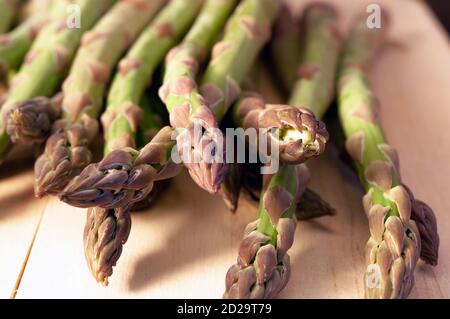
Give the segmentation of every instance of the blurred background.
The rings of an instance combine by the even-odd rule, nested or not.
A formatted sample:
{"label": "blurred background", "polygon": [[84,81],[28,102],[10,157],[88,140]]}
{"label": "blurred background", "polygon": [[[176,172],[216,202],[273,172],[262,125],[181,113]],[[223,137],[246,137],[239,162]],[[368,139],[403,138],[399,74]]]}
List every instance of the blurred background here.
{"label": "blurred background", "polygon": [[426,1],[430,6],[438,17],[443,25],[446,29],[448,34],[450,34],[450,1],[448,0],[426,0]]}

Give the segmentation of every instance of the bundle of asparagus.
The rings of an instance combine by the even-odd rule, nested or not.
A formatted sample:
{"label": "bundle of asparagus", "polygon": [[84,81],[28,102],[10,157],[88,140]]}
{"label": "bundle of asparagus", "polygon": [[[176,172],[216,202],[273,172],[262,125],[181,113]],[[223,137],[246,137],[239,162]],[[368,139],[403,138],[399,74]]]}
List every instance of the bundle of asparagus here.
{"label": "bundle of asparagus", "polygon": [[[322,154],[329,137],[325,124],[320,122],[334,97],[335,76],[338,68],[339,118],[347,138],[346,147],[354,162],[367,193],[363,200],[371,235],[366,247],[367,263],[376,268],[378,277],[366,272],[366,297],[389,298],[407,297],[413,285],[415,267],[419,256],[431,265],[437,264],[439,240],[435,216],[430,207],[416,199],[400,179],[398,153],[385,141],[376,111],[376,103],[367,80],[367,71],[376,50],[383,38],[384,29],[368,29],[364,19],[357,20],[347,40],[340,67],[338,60],[342,39],[336,25],[338,18],[335,8],[317,2],[304,10],[302,25],[286,4],[278,0],[30,0],[25,10],[20,0],[0,0],[0,158],[4,157],[13,143],[47,144],[35,164],[35,192],[38,197],[53,193],[70,205],[88,209],[84,235],[85,258],[96,282],[106,286],[131,231],[131,210],[148,208],[171,178],[180,172],[180,159],[198,185],[210,193],[217,193],[221,187],[229,210],[236,211],[242,185],[260,202],[257,219],[246,227],[236,263],[227,272],[225,298],[273,298],[288,284],[291,268],[288,251],[293,244],[297,221],[330,214],[333,210],[318,194],[307,188],[311,173],[304,162]],[[238,163],[227,163],[225,138],[219,126],[226,126],[232,117],[238,127],[261,130],[264,141],[276,151],[268,156],[282,164],[273,174],[263,176]],[[268,104],[258,92],[242,92],[244,84],[262,49],[268,42],[278,80],[290,98],[288,104]],[[92,142],[99,134],[99,117],[102,123],[104,144],[103,159],[92,164]],[[82,25],[70,28],[68,5],[78,5]],[[161,64],[164,78],[158,91],[154,86],[146,92]],[[260,141],[247,139],[248,147],[257,148]],[[169,127],[157,113],[166,110]],[[232,105],[231,117],[225,117]],[[261,168],[261,162],[251,168]],[[102,109],[106,96],[106,109]]]}

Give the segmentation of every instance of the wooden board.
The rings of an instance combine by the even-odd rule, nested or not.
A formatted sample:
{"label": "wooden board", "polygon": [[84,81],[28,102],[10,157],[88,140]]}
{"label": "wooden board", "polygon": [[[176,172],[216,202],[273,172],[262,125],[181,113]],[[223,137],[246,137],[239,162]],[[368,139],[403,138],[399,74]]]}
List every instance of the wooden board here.
{"label": "wooden board", "polygon": [[0,264],[0,298],[9,298],[16,285],[17,278],[19,278],[27,256],[34,235],[40,219],[44,211],[47,201],[40,201],[33,198],[33,185],[34,175],[29,165],[20,164],[18,168],[11,167],[11,165],[4,166],[1,171],[0,196],[0,258],[2,261]]}
{"label": "wooden board", "polygon": [[[248,200],[243,201],[236,215],[228,214],[218,196],[211,196],[198,189],[185,173],[176,178],[169,192],[163,195],[159,204],[151,211],[134,214],[132,232],[108,288],[99,287],[90,276],[84,261],[82,235],[86,211],[69,207],[51,198],[48,202],[34,200],[31,195],[32,175],[29,171],[0,180],[0,203],[0,297],[8,297],[17,279],[39,221],[40,212],[46,206],[17,294],[21,298],[220,298],[224,288],[224,278],[227,268],[235,261],[238,245],[245,225],[255,217],[257,205]],[[436,210],[441,237],[440,264],[434,268],[420,264],[416,273],[416,283],[411,298],[450,298],[450,234],[444,231],[450,228],[450,201],[447,196],[450,171],[450,135],[445,130],[450,123],[450,49],[448,39],[426,6],[421,1],[401,0],[377,0],[390,10],[392,20],[388,46],[381,56],[371,76],[374,87],[381,103],[381,116],[388,140],[400,151],[403,180],[412,187],[419,198],[425,199]],[[280,298],[359,298],[363,296],[364,248],[368,235],[367,222],[360,203],[362,192],[354,179],[338,162],[331,148],[325,156],[311,163],[313,170],[312,187],[337,208],[337,215],[310,222],[302,222],[297,229],[294,246],[291,251],[292,278]],[[346,28],[352,16],[365,10],[364,1],[344,0],[329,1],[338,6],[342,15],[342,29]],[[309,1],[291,0],[296,10],[301,10]]]}

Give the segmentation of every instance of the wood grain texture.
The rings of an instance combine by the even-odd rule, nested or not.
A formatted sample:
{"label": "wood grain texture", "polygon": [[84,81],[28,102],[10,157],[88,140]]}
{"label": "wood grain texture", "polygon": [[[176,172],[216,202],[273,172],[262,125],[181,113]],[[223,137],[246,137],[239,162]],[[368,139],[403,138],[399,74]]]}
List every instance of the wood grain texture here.
{"label": "wood grain texture", "polygon": [[34,178],[33,173],[29,164],[20,163],[15,167],[10,163],[3,166],[0,173],[0,261],[0,298],[9,298],[14,288],[28,251],[33,237],[44,209],[47,201],[39,201],[33,198],[33,182]]}
{"label": "wood grain texture", "polygon": [[[84,261],[82,235],[86,211],[69,207],[52,199],[48,203],[17,294],[17,298],[78,298],[220,298],[224,288],[224,278],[227,268],[235,261],[238,245],[245,225],[255,217],[257,204],[244,199],[236,215],[228,213],[218,196],[210,196],[196,187],[185,172],[175,180],[171,188],[152,211],[134,214],[132,231],[108,288],[99,287],[90,276]],[[450,201],[448,197],[450,169],[450,135],[444,131],[450,123],[450,47],[444,32],[424,4],[419,1],[401,0],[377,0],[390,11],[392,24],[387,47],[380,56],[371,75],[375,91],[381,103],[381,114],[384,128],[390,143],[397,148],[401,157],[401,172],[405,182],[410,185],[418,197],[427,201],[436,210],[441,237],[440,264],[434,268],[420,264],[411,298],[450,298],[450,235],[446,230],[450,228]],[[281,294],[280,298],[359,298],[363,297],[364,247],[368,237],[367,222],[361,206],[362,190],[352,174],[338,162],[335,152],[331,147],[323,157],[311,163],[313,174],[312,187],[337,208],[337,215],[310,222],[302,222],[297,229],[294,246],[291,251],[292,275],[288,285]],[[0,260],[0,297],[8,297],[16,279],[45,201],[34,200],[31,195],[31,172],[26,172],[0,180]],[[352,16],[365,11],[365,1],[345,0],[333,0],[342,15],[342,29],[346,29]],[[292,0],[294,10],[300,11],[309,1]]]}

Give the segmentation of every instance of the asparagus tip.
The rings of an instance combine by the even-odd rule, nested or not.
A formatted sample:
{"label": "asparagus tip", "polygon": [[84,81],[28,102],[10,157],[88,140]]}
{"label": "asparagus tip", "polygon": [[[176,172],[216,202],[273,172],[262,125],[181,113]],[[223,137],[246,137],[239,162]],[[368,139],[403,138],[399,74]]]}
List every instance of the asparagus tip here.
{"label": "asparagus tip", "polygon": [[[178,152],[189,173],[196,184],[211,194],[217,194],[219,191],[228,169],[228,165],[222,160],[216,161],[214,157],[210,157],[210,154],[205,155],[209,158],[204,157],[198,158],[198,154],[202,153],[197,151],[197,148],[201,149],[205,143],[209,143],[214,140],[215,145],[219,145],[219,141],[223,142],[221,150],[225,150],[224,138],[213,133],[210,135],[201,137],[200,142],[193,142],[194,138],[193,137],[194,131],[190,129],[184,133],[177,136],[177,146]],[[226,158],[222,155],[222,159]]]}
{"label": "asparagus tip", "polygon": [[108,279],[113,273],[113,269],[121,255],[123,247],[127,240],[131,229],[131,222],[130,211],[128,207],[115,209],[104,209],[97,207],[88,210],[87,216],[87,220],[84,231],[84,244],[86,261],[93,276],[98,283],[104,286],[108,286]]}
{"label": "asparagus tip", "polygon": [[30,100],[18,103],[14,106],[8,114],[6,120],[6,129],[8,134],[13,142],[43,142],[51,131],[52,124],[59,116],[59,110],[55,108],[53,100],[46,97],[38,97]]}

